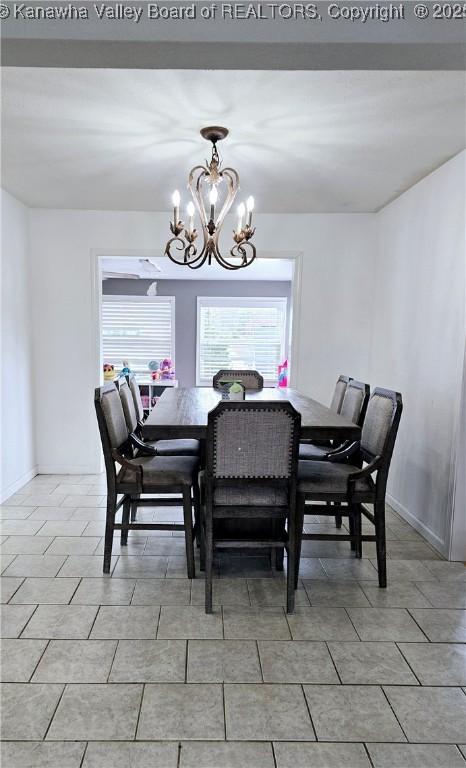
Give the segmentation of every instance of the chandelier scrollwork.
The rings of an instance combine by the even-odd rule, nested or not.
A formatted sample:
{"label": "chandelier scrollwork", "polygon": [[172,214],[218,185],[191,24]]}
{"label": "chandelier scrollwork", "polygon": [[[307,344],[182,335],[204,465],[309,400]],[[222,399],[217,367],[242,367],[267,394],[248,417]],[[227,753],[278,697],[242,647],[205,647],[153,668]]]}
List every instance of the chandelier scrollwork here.
{"label": "chandelier scrollwork", "polygon": [[[178,191],[174,192],[172,198],[174,210],[173,221],[170,222],[170,230],[173,236],[166,244],[165,253],[174,263],[194,269],[198,269],[206,263],[210,265],[214,260],[225,269],[236,270],[250,265],[256,257],[256,249],[251,240],[256,229],[252,227],[252,217],[254,206],[254,197],[248,197],[246,204],[242,203],[238,206],[238,219],[237,226],[233,233],[233,244],[228,254],[223,256],[220,250],[219,238],[225,218],[230,210],[239,189],[239,175],[232,167],[222,167],[216,144],[228,135],[228,129],[220,127],[210,127],[201,130],[201,135],[212,143],[212,154],[210,162],[193,167],[190,172],[187,186],[192,198],[187,207],[187,225],[180,218],[180,208],[181,198]],[[202,238],[201,245],[197,245],[198,232],[193,224],[196,210],[200,219]]]}

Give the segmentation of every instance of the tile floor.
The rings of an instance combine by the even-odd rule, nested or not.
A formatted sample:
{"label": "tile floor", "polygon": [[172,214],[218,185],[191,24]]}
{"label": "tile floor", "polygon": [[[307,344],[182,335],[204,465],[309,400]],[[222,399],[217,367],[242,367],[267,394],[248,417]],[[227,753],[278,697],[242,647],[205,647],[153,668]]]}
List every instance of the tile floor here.
{"label": "tile floor", "polygon": [[[411,528],[390,509],[387,516],[389,589],[378,590],[374,546],[365,545],[363,561],[351,559],[348,543],[305,542],[296,612],[292,617],[284,613],[284,575],[271,571],[266,557],[224,557],[218,565],[214,593],[215,613],[205,616],[202,576],[191,583],[185,576],[184,537],[158,532],[130,533],[128,547],[121,549],[116,536],[111,577],[102,576],[105,482],[102,476],[38,476],[1,506],[2,530],[1,551],[2,643],[1,647],[3,764],[7,768],[308,768],[466,768],[466,571],[462,563],[447,563]],[[305,524],[314,532],[334,529],[328,518],[308,517]],[[159,517],[178,520],[178,510],[168,507]],[[138,518],[153,519],[154,511],[145,507]]]}

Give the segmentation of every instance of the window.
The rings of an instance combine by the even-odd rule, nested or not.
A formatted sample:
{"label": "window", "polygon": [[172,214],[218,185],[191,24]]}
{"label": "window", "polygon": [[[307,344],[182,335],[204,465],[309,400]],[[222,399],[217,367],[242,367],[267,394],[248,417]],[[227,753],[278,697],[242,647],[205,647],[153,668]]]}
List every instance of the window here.
{"label": "window", "polygon": [[123,359],[128,360],[130,368],[139,376],[148,374],[148,361],[170,358],[174,361],[175,349],[175,297],[121,296],[102,296],[102,348],[103,362],[112,363],[117,371],[121,368]]}
{"label": "window", "polygon": [[277,369],[286,356],[286,332],[287,298],[216,298],[198,297],[197,326],[197,386],[211,386],[213,375],[221,368],[256,369],[264,378],[264,382],[269,385],[276,385],[278,376]]}

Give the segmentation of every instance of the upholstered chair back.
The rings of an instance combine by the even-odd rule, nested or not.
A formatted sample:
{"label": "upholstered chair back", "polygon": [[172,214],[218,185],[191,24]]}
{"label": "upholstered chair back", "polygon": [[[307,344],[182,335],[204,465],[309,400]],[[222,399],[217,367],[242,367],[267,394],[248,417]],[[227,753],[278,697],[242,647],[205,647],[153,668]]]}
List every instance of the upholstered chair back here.
{"label": "upholstered chair back", "polygon": [[144,420],[144,410],[141,397],[139,386],[137,383],[136,378],[134,374],[130,374],[129,379],[129,385],[133,398],[136,413],[138,422],[142,423]]}
{"label": "upholstered chair back", "polygon": [[125,377],[119,380],[118,385],[119,392],[127,427],[130,433],[134,433],[137,428],[138,424],[138,419],[133,396]]}
{"label": "upholstered chair back", "polygon": [[105,457],[113,450],[119,448],[127,441],[129,434],[119,393],[114,383],[95,389],[95,403],[102,443]]}
{"label": "upholstered chair back", "polygon": [[362,425],[367,407],[370,390],[369,385],[352,379],[348,384],[346,389],[340,411],[340,415],[350,420],[356,424]]}
{"label": "upholstered chair back", "polygon": [[223,382],[233,382],[237,381],[241,383],[246,390],[259,390],[263,389],[264,383],[263,377],[256,370],[246,370],[222,369],[217,372],[213,378],[213,388],[218,390]]}
{"label": "upholstered chair back", "polygon": [[376,456],[382,456],[385,462],[390,462],[402,409],[402,399],[400,393],[380,388],[375,388],[371,396],[368,404],[361,436],[361,451],[365,461],[370,461]]}
{"label": "upholstered chair back", "polygon": [[209,414],[208,429],[208,440],[207,471],[213,478],[262,479],[289,479],[297,467],[297,462],[301,416],[289,402],[244,402],[223,401]]}
{"label": "upholstered chair back", "polygon": [[350,378],[346,376],[340,375],[336,383],[334,393],[330,405],[330,409],[337,413],[340,413],[343,401],[347,386],[350,380]]}

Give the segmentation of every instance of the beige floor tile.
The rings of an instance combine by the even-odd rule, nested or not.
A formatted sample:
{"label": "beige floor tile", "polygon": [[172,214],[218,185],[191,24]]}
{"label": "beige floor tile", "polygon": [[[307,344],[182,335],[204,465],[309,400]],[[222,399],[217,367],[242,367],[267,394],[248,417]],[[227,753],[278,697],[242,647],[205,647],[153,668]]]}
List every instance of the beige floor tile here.
{"label": "beige floor tile", "polygon": [[131,603],[134,605],[189,605],[191,597],[191,581],[187,579],[142,579],[137,581]]}
{"label": "beige floor tile", "polygon": [[256,643],[252,641],[218,640],[190,640],[188,644],[187,677],[187,682],[202,683],[219,683],[228,682],[233,683],[262,682],[262,677]]}
{"label": "beige floor tile", "polygon": [[83,755],[86,746],[85,742],[67,743],[58,742],[50,743],[38,741],[30,742],[13,742],[3,742],[1,746],[1,758],[3,765],[9,768],[51,768],[80,768]]}
{"label": "beige floor tile", "polygon": [[29,681],[47,645],[47,641],[41,640],[13,639],[3,639],[0,648],[0,678],[2,682],[12,682],[21,683]]}
{"label": "beige floor tile", "polygon": [[[95,577],[100,579],[104,577],[103,570],[103,557],[95,555],[80,555],[74,556],[70,555],[65,560],[58,574],[61,577]],[[110,574],[112,574],[117,562],[117,557],[111,557]],[[105,576],[108,580],[109,575]]]}
{"label": "beige floor tile", "polygon": [[309,599],[312,606],[342,607],[357,606],[369,606],[369,601],[358,583],[352,582],[347,582],[307,580],[302,580]]}
{"label": "beige floor tile", "polygon": [[75,640],[52,640],[49,644],[37,667],[31,682],[52,683],[102,683],[107,681],[117,645],[117,641]]}
{"label": "beige floor tile", "polygon": [[47,740],[73,741],[78,740],[98,741],[103,740],[125,740],[134,739],[143,685],[131,684],[108,685],[96,684],[67,685],[47,734]]}
{"label": "beige floor tile", "polygon": [[82,768],[178,768],[178,743],[164,743],[148,742],[144,743],[130,742],[89,742],[87,748]]}
{"label": "beige floor tile", "polygon": [[46,554],[75,555],[73,556],[84,555],[93,555],[100,541],[100,538],[88,537],[82,537],[75,536],[71,537],[56,537],[48,549]]}
{"label": "beige floor tile", "polygon": [[290,627],[293,640],[306,640],[310,641],[317,640],[323,641],[330,640],[358,640],[358,636],[344,608],[314,607],[309,608],[296,609],[294,614],[288,616],[288,623]]}
{"label": "beige floor tile", "polygon": [[159,617],[160,607],[156,606],[148,607],[111,605],[113,606],[101,606],[92,630],[91,638],[98,639],[155,639]]}
{"label": "beige floor tile", "polygon": [[222,616],[219,610],[214,610],[213,614],[206,615],[203,607],[191,606],[166,606],[162,605],[160,615],[157,637],[159,639],[222,639],[223,635]]}
{"label": "beige floor tile", "polygon": [[[400,643],[398,646],[422,685],[446,685],[458,686],[466,684],[466,645],[462,644],[430,643]],[[390,681],[395,684],[395,680]]]}
{"label": "beige floor tile", "polygon": [[368,744],[368,749],[374,768],[465,768],[465,762],[456,746],[452,745],[424,744]]}
{"label": "beige floor tile", "polygon": [[4,576],[25,577],[53,577],[57,575],[66,558],[59,555],[36,555],[18,555],[15,559],[4,572]]}
{"label": "beige floor tile", "polygon": [[1,602],[2,604],[7,603],[21,585],[25,579],[21,578],[9,577],[2,576],[0,579],[0,590]]}
{"label": "beige floor tile", "polygon": [[363,744],[317,743],[285,742],[275,742],[274,747],[277,768],[315,768],[370,768],[370,763]]}
{"label": "beige floor tile", "polygon": [[380,687],[347,685],[342,686],[328,685],[305,685],[304,690],[315,729],[319,741],[344,742],[371,742],[375,741],[402,742],[406,739]]}
{"label": "beige floor tile", "polygon": [[300,741],[315,740],[314,732],[301,687],[294,685],[268,685],[240,684],[234,685],[226,684],[224,688],[225,702],[226,732],[228,741],[248,741],[295,740]]}
{"label": "beige floor tile", "polygon": [[189,684],[147,684],[145,687],[137,733],[137,740],[215,740],[225,740],[222,685]]}
{"label": "beige floor tile", "polygon": [[183,742],[181,746],[180,761],[180,768],[218,768],[247,768],[275,768],[275,764],[271,745],[267,743],[229,742]]}
{"label": "beige floor tile", "polygon": [[32,577],[26,579],[19,589],[11,599],[11,604],[30,604],[34,603],[51,604],[65,604],[69,603],[79,583],[79,579],[72,579]]}
{"label": "beige floor tile", "polygon": [[61,605],[39,605],[37,609],[22,633],[22,637],[52,639],[87,639],[97,612],[97,606]]}
{"label": "beige floor tile", "polygon": [[[464,739],[466,716],[466,694],[459,688],[423,687],[403,687],[389,686],[384,688],[391,706],[407,737],[410,742],[429,743],[459,743]],[[378,739],[383,741],[388,739]]]}
{"label": "beige floor tile", "polygon": [[259,641],[258,645],[264,682],[269,683],[338,683],[339,679],[327,647],[324,642],[288,641]]}
{"label": "beige floor tile", "polygon": [[1,612],[1,638],[18,638],[37,607],[36,605],[13,605],[10,604],[2,606]]}
{"label": "beige floor tile", "polygon": [[[71,601],[72,604],[95,605],[128,605],[130,604],[136,582],[128,579],[115,579],[105,576],[98,578],[83,578]],[[157,604],[157,601],[153,601],[150,605]]]}
{"label": "beige floor tile", "polygon": [[394,642],[359,642],[355,643],[339,642],[330,642],[328,647],[342,682],[346,684],[363,685],[380,685],[387,684],[410,685],[417,685],[418,681],[401,654]]}
{"label": "beige floor tile", "polygon": [[375,608],[348,608],[348,613],[361,640],[366,641],[404,641],[421,642],[426,641],[426,637],[406,609],[385,608],[381,609]]}
{"label": "beige floor tile", "polygon": [[185,683],[186,653],[186,641],[182,640],[120,640],[113,664],[109,680],[111,682],[174,683]]}
{"label": "beige floor tile", "polygon": [[466,642],[466,610],[442,609],[417,609],[409,611],[431,642]]}
{"label": "beige floor tile", "polygon": [[33,536],[23,535],[25,536],[10,536],[1,544],[1,551],[2,555],[5,553],[18,555],[21,554],[33,554],[37,555],[44,554],[52,542],[54,537]]}
{"label": "beige floor tile", "polygon": [[34,741],[43,739],[63,690],[63,685],[3,683],[2,689],[1,730],[3,740],[9,740]]}

